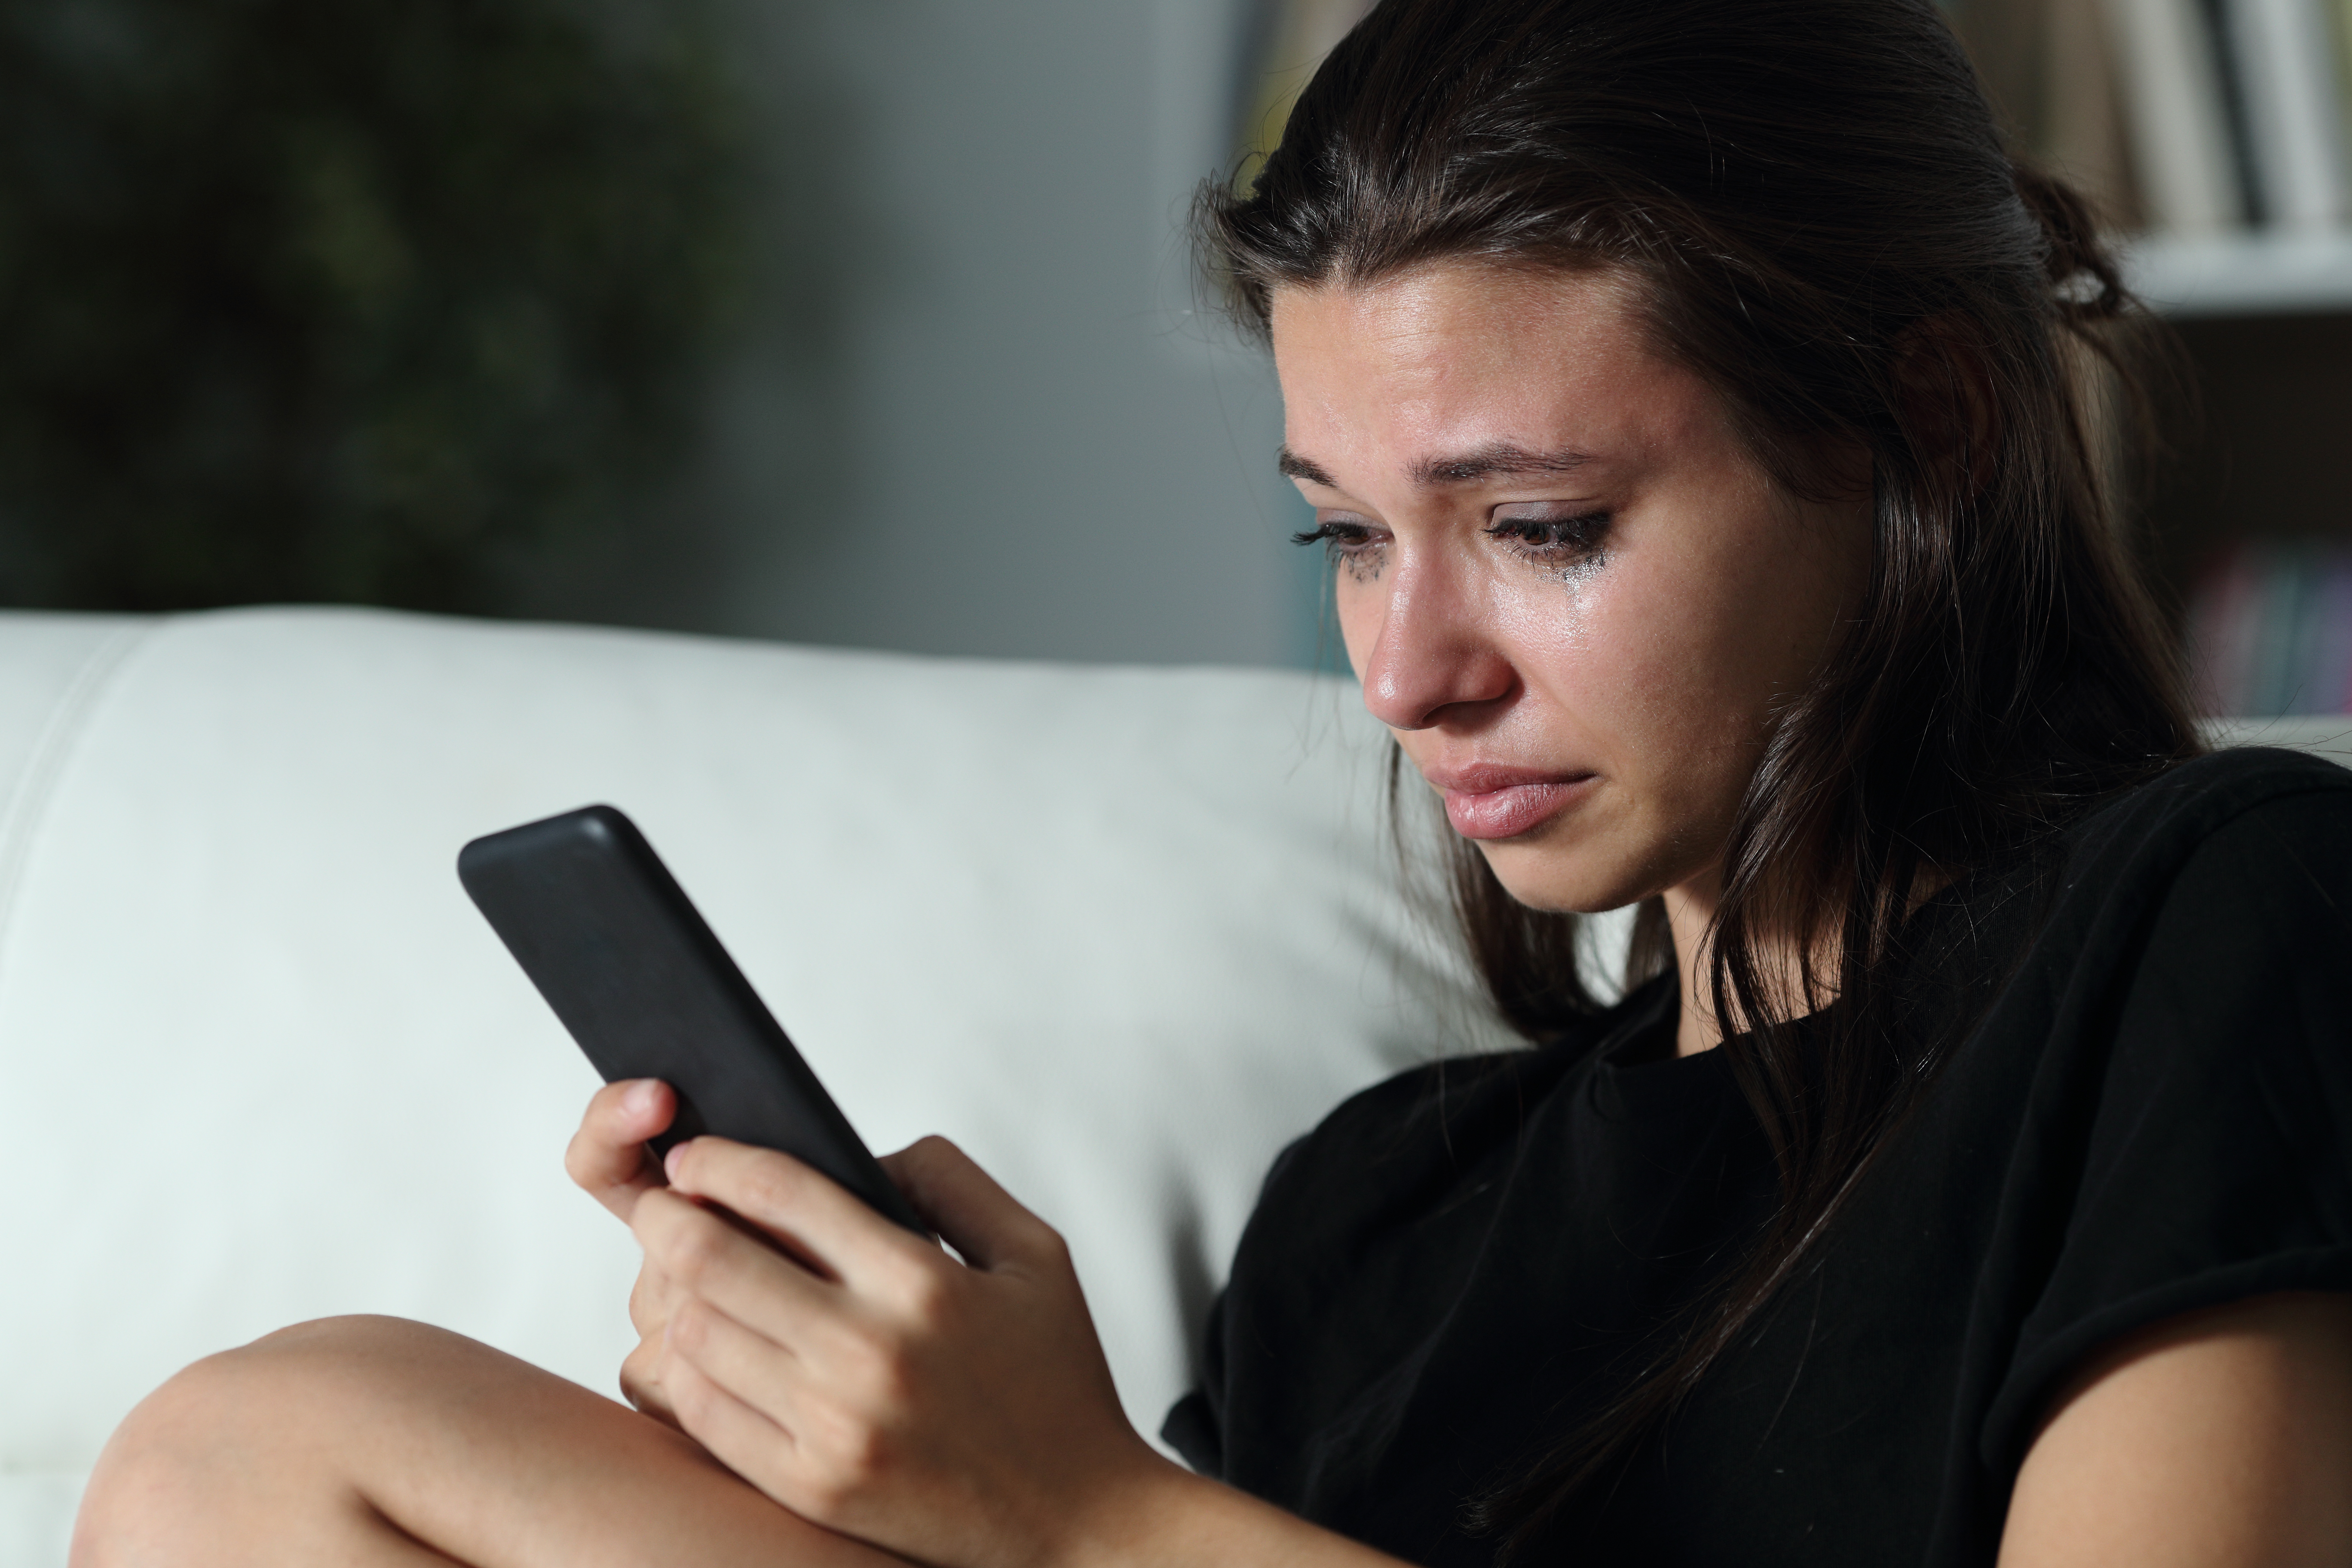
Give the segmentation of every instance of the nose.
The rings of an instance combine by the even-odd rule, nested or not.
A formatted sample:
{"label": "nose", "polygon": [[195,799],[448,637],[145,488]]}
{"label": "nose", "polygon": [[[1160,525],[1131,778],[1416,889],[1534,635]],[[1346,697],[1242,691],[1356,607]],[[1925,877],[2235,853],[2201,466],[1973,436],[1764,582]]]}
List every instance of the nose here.
{"label": "nose", "polygon": [[1420,730],[1471,718],[1478,710],[1509,696],[1518,684],[1517,673],[1493,637],[1494,627],[1472,585],[1442,557],[1425,555],[1398,563],[1391,576],[1381,618],[1360,666],[1366,708],[1392,731]]}

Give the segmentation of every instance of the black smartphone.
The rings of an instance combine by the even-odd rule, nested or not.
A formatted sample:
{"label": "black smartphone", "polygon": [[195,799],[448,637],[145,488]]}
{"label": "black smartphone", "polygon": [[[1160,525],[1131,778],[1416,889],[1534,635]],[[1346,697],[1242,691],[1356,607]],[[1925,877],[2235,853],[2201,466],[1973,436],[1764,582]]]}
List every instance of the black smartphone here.
{"label": "black smartphone", "polygon": [[604,1079],[661,1078],[677,1092],[677,1116],[655,1148],[709,1133],[790,1153],[834,1180],[886,1216],[928,1238],[929,1231],[876,1161],[640,831],[614,806],[596,805],[475,839],[460,851],[457,868],[467,892]]}

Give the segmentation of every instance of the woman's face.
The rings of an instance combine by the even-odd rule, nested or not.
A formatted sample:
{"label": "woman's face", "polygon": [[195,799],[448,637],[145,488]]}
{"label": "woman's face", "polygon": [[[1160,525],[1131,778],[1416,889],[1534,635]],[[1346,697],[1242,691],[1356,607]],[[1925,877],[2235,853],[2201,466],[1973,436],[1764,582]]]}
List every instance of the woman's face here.
{"label": "woman's face", "polygon": [[1777,710],[1806,686],[1865,583],[1869,545],[1867,501],[1802,503],[1774,484],[1738,438],[1721,400],[1699,377],[1652,351],[1622,281],[1604,273],[1535,273],[1448,263],[1368,287],[1277,289],[1271,327],[1286,412],[1283,467],[1301,488],[1337,560],[1337,616],[1365,698],[1516,899],[1543,910],[1601,910],[1675,889],[1712,900],[1722,849]]}

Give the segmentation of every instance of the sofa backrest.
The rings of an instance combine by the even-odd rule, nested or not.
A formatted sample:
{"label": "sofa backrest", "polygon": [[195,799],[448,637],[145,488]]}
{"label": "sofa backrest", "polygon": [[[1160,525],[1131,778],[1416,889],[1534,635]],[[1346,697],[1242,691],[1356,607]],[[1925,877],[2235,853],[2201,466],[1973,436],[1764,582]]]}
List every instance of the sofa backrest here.
{"label": "sofa backrest", "polygon": [[[562,1179],[560,1152],[595,1079],[459,890],[452,860],[469,837],[598,799],[623,805],[646,831],[872,1145],[888,1149],[931,1130],[954,1137],[1069,1237],[1125,1400],[1147,1432],[1186,1384],[1200,1320],[1271,1156],[1349,1092],[1435,1053],[1504,1043],[1439,928],[1403,893],[1384,815],[1385,745],[1347,683],[1274,672],[1083,668],[832,652],[648,634],[483,624],[352,611],[261,610],[150,619],[0,615],[0,1089],[32,1198],[0,1206],[0,1340],[17,1351],[0,1411],[0,1567],[59,1564],[79,1479],[128,1407],[181,1364],[299,1319],[385,1311],[446,1324],[606,1391],[631,1341],[624,1305],[636,1255],[627,1235]],[[2231,731],[2231,735],[2347,752],[2344,721]]]}
{"label": "sofa backrest", "polygon": [[452,861],[469,837],[594,800],[620,805],[643,826],[870,1143],[882,1150],[935,1130],[955,1138],[1070,1237],[1124,1395],[1146,1431],[1187,1384],[1192,1334],[1271,1156],[1347,1093],[1432,1053],[1497,1039],[1458,963],[1400,898],[1382,815],[1383,745],[1345,683],[1276,672],[1081,668],[830,652],[649,634],[483,624],[351,611],[262,610],[152,619],[0,616],[0,1082],[37,1199],[0,1209],[11,1275],[0,1332],[26,1353],[0,1405],[0,1475],[71,1477],[139,1396],[187,1361],[305,1317],[379,1310],[442,1322],[606,1391],[625,1349],[634,1244],[562,1175],[560,1153],[595,1079],[461,892]]}

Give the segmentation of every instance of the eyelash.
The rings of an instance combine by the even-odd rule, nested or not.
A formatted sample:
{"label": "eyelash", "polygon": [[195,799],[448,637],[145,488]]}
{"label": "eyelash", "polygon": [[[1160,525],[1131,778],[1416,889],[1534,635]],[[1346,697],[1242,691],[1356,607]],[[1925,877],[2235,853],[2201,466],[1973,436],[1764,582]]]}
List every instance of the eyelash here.
{"label": "eyelash", "polygon": [[1370,530],[1365,524],[1338,521],[1320,522],[1317,527],[1292,534],[1292,542],[1301,546],[1322,544],[1328,570],[1337,571],[1345,569],[1358,584],[1376,581],[1381,569],[1381,542],[1371,537]]}
{"label": "eyelash", "polygon": [[1483,531],[1507,543],[1517,554],[1532,562],[1553,567],[1577,564],[1600,556],[1612,515],[1602,510],[1565,518],[1498,518]]}
{"label": "eyelash", "polygon": [[[1499,518],[1481,531],[1506,543],[1514,553],[1533,563],[1559,570],[1599,558],[1612,515],[1603,510],[1559,519]],[[1301,546],[1322,544],[1331,565],[1364,569],[1380,545],[1365,524],[1333,520],[1292,535],[1292,542]]]}
{"label": "eyelash", "polygon": [[1291,535],[1291,543],[1303,547],[1322,544],[1330,563],[1336,566],[1370,545],[1369,530],[1362,524],[1340,521],[1319,522],[1315,528],[1296,532]]}

